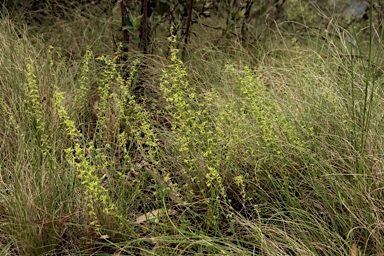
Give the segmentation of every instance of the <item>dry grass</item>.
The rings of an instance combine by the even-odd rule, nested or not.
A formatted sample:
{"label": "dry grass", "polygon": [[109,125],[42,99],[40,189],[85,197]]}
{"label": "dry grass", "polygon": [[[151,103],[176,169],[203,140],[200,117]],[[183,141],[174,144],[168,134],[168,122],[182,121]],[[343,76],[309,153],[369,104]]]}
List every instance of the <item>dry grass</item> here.
{"label": "dry grass", "polygon": [[[73,21],[60,21],[40,36],[36,36],[37,29],[24,30],[5,17],[0,22],[0,46],[4,53],[0,57],[0,125],[1,221],[0,230],[2,255],[182,255],[186,254],[247,255],[372,255],[384,252],[383,234],[383,137],[383,93],[380,89],[383,79],[379,56],[383,46],[378,36],[374,36],[375,44],[371,46],[363,35],[358,35],[356,45],[351,45],[347,31],[339,34],[340,28],[330,26],[327,33],[312,32],[319,37],[293,35],[288,37],[282,29],[269,33],[271,40],[246,50],[235,40],[228,40],[226,48],[219,49],[203,38],[209,38],[210,32],[202,30],[197,41],[192,40],[187,62],[181,62],[174,48],[170,60],[160,56],[147,56],[142,66],[133,65],[134,60],[145,59],[132,51],[128,81],[123,81],[110,38],[109,19],[79,16]],[[367,63],[369,46],[373,54]]]}

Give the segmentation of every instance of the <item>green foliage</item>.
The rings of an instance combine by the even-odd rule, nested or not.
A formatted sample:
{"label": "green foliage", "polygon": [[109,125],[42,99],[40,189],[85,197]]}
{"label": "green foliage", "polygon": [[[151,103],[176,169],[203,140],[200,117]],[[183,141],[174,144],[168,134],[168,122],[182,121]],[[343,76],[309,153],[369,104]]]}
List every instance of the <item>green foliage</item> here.
{"label": "green foliage", "polygon": [[288,5],[286,9],[286,13],[288,20],[295,21],[306,24],[311,25],[316,21],[317,14],[316,13],[313,9],[313,7],[311,3],[307,1],[297,0],[288,0]]}
{"label": "green foliage", "polygon": [[[115,51],[107,38],[112,32],[93,20],[98,27],[106,30],[90,29],[92,23],[60,23],[65,35],[78,35],[71,39],[56,41],[62,48],[50,46],[60,34],[45,33],[43,38],[17,28],[8,18],[0,21],[0,48],[4,50],[0,58],[0,110],[0,171],[1,255],[96,255],[100,254],[171,255],[201,254],[232,255],[374,255],[384,251],[382,201],[383,195],[382,158],[384,125],[382,119],[384,94],[376,85],[383,83],[381,53],[382,47],[378,37],[366,30],[355,36],[334,23],[318,35],[318,30],[305,27],[308,32],[304,36],[291,31],[269,31],[268,39],[254,46],[262,52],[240,43],[238,38],[221,38],[230,47],[217,49],[210,37],[220,37],[222,31],[199,30],[199,40],[191,39],[190,43],[194,48],[187,61],[182,61],[177,44],[181,39],[172,30],[166,45],[169,49],[169,57],[145,56],[132,52],[126,55],[128,63],[120,64],[123,45]],[[226,20],[216,16],[215,22],[221,27],[226,25]],[[141,96],[133,92],[138,85],[143,88]],[[77,48],[76,56],[68,53]]]}
{"label": "green foliage", "polygon": [[168,70],[164,71],[161,79],[160,88],[164,94],[165,99],[169,104],[166,108],[172,118],[172,131],[177,141],[178,152],[179,152],[183,167],[182,175],[186,178],[183,188],[187,193],[186,197],[191,199],[187,200],[191,203],[194,198],[194,193],[200,193],[208,207],[208,212],[213,215],[213,219],[214,225],[218,225],[217,220],[220,211],[219,206],[221,200],[226,201],[227,197],[226,191],[224,187],[222,174],[220,173],[221,163],[221,157],[217,150],[219,145],[216,137],[209,117],[210,95],[206,94],[202,102],[195,89],[189,84],[187,74],[182,62],[178,56],[178,50],[173,46],[176,42],[176,37],[172,35],[169,39],[171,43],[171,63]]}

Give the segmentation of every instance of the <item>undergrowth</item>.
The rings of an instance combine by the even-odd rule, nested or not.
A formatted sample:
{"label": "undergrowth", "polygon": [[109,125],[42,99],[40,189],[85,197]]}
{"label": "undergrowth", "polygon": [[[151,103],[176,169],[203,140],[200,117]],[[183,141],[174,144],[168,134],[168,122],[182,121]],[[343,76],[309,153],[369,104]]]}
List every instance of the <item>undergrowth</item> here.
{"label": "undergrowth", "polygon": [[[219,50],[210,44],[192,41],[190,47],[197,49],[184,64],[180,59],[175,35],[168,38],[170,53],[169,59],[146,57],[146,72],[154,75],[145,82],[141,73],[144,56],[130,54],[128,64],[120,65],[120,51],[107,55],[94,54],[101,51],[97,44],[76,44],[83,56],[77,60],[58,47],[47,44],[44,38],[33,37],[26,32],[19,34],[10,20],[3,18],[0,23],[1,70],[0,117],[1,225],[1,255],[182,255],[186,254],[257,255],[378,255],[384,251],[383,234],[383,123],[383,94],[378,85],[383,82],[381,62],[373,56],[381,53],[382,43],[380,38],[370,34],[369,43],[351,44],[336,24],[317,39],[310,37],[283,38],[278,27],[269,46],[264,44],[265,54],[256,58],[235,39],[231,49]],[[137,94],[137,87],[142,87],[150,97]]]}

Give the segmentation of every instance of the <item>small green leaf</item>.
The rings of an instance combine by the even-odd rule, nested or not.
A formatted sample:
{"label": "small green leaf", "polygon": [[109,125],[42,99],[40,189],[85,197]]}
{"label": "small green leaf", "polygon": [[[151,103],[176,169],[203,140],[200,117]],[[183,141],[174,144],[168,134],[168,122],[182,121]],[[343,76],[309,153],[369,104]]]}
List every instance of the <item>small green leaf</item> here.
{"label": "small green leaf", "polygon": [[122,31],[127,30],[129,33],[134,34],[135,32],[135,31],[133,27],[125,26],[121,28],[124,30]]}
{"label": "small green leaf", "polygon": [[129,27],[133,27],[133,24],[129,16],[125,16],[124,19],[125,26]]}
{"label": "small green leaf", "polygon": [[240,18],[244,18],[245,14],[245,11],[247,10],[243,9],[238,13],[238,14]]}

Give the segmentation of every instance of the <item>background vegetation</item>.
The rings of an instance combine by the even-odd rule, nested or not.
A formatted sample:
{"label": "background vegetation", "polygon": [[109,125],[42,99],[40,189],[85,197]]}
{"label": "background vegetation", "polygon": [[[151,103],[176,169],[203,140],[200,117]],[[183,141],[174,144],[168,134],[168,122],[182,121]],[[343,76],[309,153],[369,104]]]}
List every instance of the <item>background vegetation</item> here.
{"label": "background vegetation", "polygon": [[105,1],[5,1],[1,12],[0,27],[0,175],[0,242],[1,255],[350,255],[383,255],[384,249],[383,102],[383,10],[379,1],[272,1],[142,1]]}

